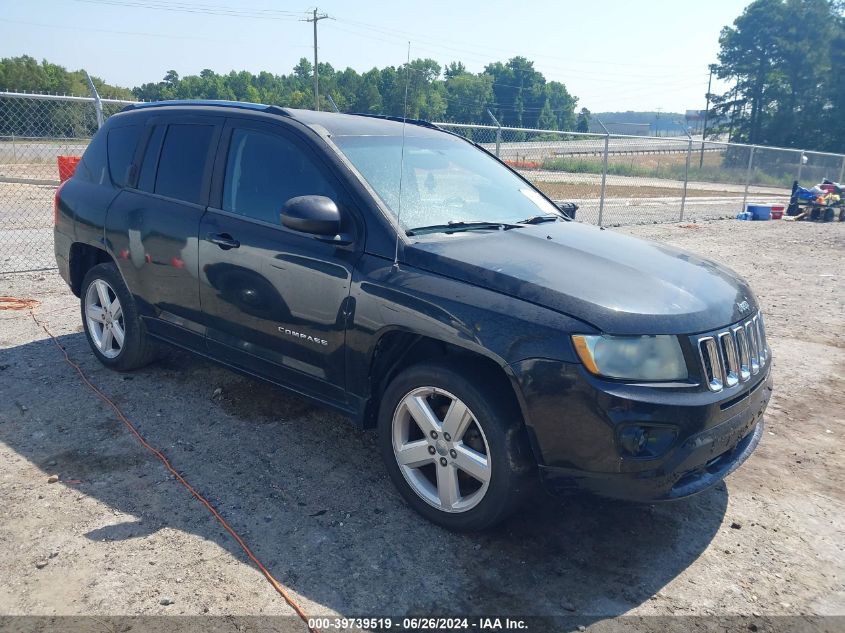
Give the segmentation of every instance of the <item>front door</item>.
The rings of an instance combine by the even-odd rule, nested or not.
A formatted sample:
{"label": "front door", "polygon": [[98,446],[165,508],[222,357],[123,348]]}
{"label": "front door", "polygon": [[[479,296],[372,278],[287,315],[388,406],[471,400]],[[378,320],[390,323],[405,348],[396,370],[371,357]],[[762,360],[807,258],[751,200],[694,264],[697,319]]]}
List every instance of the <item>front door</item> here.
{"label": "front door", "polygon": [[203,217],[199,231],[200,297],[206,321],[209,352],[225,361],[276,380],[319,399],[339,403],[345,399],[344,345],[352,269],[361,249],[356,244],[338,245],[281,226],[280,209],[289,198],[304,195],[324,195],[338,203],[350,233],[355,233],[349,201],[341,186],[303,139],[275,124],[230,118],[224,128],[216,171],[215,202]]}

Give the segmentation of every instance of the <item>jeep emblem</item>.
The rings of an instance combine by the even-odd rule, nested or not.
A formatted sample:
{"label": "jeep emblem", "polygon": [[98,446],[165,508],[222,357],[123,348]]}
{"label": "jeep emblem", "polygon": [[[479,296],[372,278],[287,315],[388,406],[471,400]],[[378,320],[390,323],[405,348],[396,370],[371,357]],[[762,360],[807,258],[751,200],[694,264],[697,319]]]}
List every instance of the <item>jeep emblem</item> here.
{"label": "jeep emblem", "polygon": [[739,310],[744,313],[750,311],[750,305],[747,300],[742,300],[744,301],[739,302],[736,304]]}

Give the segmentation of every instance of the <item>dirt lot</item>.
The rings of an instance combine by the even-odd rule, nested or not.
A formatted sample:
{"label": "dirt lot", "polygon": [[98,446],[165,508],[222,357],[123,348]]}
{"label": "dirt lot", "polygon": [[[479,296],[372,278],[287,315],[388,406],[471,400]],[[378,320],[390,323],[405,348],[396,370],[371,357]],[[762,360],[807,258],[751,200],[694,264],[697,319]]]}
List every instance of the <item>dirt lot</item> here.
{"label": "dirt lot", "polygon": [[[572,617],[586,625],[615,616],[742,614],[752,618],[791,614],[845,615],[845,452],[842,445],[845,422],[845,305],[845,224],[717,221],[689,226],[663,225],[629,228],[626,232],[670,243],[723,261],[751,280],[765,311],[775,361],[775,388],[763,441],[748,463],[718,487],[691,499],[667,505],[643,506],[580,498],[562,501],[540,497],[495,532],[457,536],[425,523],[404,505],[381,469],[373,433],[355,431],[346,421],[271,387],[174,350],[154,366],[123,376],[99,366],[81,333],[77,302],[54,272],[0,275],[0,295],[38,299],[37,313],[97,386],[112,398],[188,480],[209,497],[310,615],[499,614]],[[185,491],[90,392],[26,312],[1,311],[0,324],[0,614],[290,614],[290,610],[205,509]]]}

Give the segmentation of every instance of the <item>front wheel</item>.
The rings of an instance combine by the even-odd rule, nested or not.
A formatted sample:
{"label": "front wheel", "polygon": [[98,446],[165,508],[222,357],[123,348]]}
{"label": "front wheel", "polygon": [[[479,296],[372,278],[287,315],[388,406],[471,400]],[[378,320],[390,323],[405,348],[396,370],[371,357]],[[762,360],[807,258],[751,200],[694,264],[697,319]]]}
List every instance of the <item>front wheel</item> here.
{"label": "front wheel", "polygon": [[[518,408],[499,385],[499,380],[470,365],[452,367],[437,362],[410,367],[395,378],[384,393],[379,416],[379,438],[382,456],[391,479],[409,505],[431,521],[449,529],[464,531],[485,529],[502,520],[515,510],[532,482],[533,466]],[[469,380],[463,375],[471,375],[477,380]]]}

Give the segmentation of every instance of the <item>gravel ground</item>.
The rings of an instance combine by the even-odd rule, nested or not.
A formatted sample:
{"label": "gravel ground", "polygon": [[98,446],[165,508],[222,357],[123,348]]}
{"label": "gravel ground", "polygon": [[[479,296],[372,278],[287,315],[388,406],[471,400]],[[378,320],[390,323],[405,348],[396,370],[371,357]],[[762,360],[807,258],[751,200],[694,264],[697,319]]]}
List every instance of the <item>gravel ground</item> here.
{"label": "gravel ground", "polygon": [[[171,351],[157,364],[130,374],[116,374],[98,365],[81,332],[77,302],[54,271],[0,276],[0,294],[40,300],[36,312],[94,383],[117,403],[153,445],[162,449],[181,473],[212,501],[310,615],[449,614],[458,612],[577,617],[586,624],[618,615],[845,615],[845,485],[843,451],[845,347],[843,343],[845,224],[716,222],[687,225],[659,225],[619,230],[679,246],[724,262],[749,279],[764,308],[775,361],[775,388],[763,441],[748,463],[716,488],[690,499],[663,506],[633,505],[580,497],[562,501],[539,496],[503,526],[482,535],[454,535],[426,523],[405,506],[383,473],[372,432],[359,432],[343,420],[304,401],[181,352]],[[252,615],[292,613],[233,540],[133,437],[88,389],[26,312],[0,312],[0,614],[186,614]]]}

